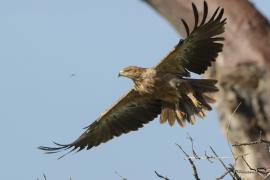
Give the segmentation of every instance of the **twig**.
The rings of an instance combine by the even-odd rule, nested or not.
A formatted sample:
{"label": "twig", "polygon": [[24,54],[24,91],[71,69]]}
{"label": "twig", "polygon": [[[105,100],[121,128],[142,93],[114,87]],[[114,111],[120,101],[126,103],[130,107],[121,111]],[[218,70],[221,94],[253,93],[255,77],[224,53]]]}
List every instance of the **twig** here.
{"label": "twig", "polygon": [[192,150],[193,156],[196,158],[194,159],[199,159],[200,160],[201,159],[197,154],[194,149],[194,141],[192,137],[187,133],[187,138],[191,143]]}
{"label": "twig", "polygon": [[242,157],[243,160],[249,169],[251,173],[252,172],[255,173],[259,175],[264,178],[264,177],[268,175],[269,172],[265,169],[267,168],[256,168],[256,169],[251,167],[244,157]]}
{"label": "twig", "polygon": [[127,180],[128,179],[122,176],[116,171],[115,170],[115,174],[120,178],[123,180]]}
{"label": "twig", "polygon": [[160,174],[156,171],[154,171],[157,177],[158,177],[165,180],[170,180],[170,179]]}
{"label": "twig", "polygon": [[[198,177],[197,169],[195,165],[195,164],[192,159],[189,159],[188,160],[191,166],[192,166],[193,174],[193,175],[196,180],[200,180],[199,175]],[[187,158],[189,158],[189,156],[182,148],[179,144],[176,144],[179,148],[185,155]]]}
{"label": "twig", "polygon": [[270,146],[270,141],[268,141],[262,138],[262,132],[260,132],[260,136],[259,136],[258,140],[249,142],[241,143],[236,143],[232,145],[233,147],[246,146],[250,145],[265,144],[269,144]]}
{"label": "twig", "polygon": [[223,166],[226,170],[225,173],[220,176],[221,177],[216,178],[216,180],[220,180],[224,178],[225,176],[229,174],[231,175],[233,179],[241,179],[239,175],[237,174],[256,174],[260,176],[265,180],[269,177],[270,177],[270,171],[265,168],[252,168],[249,164],[245,159],[244,156],[248,155],[247,154],[239,156],[238,155],[237,160],[240,156],[241,157],[243,161],[249,169],[250,170],[243,170],[235,169],[233,165],[231,164],[230,163],[228,168],[223,161],[221,159],[216,153],[213,149],[214,148],[210,147],[212,151],[215,155],[220,161]]}
{"label": "twig", "polygon": [[[241,179],[235,171],[231,169],[226,166],[226,164],[222,161],[223,160],[219,158],[219,157],[212,147],[210,146],[211,151],[213,152],[215,156],[220,162],[228,173],[229,173],[232,178],[237,180],[241,180]],[[232,170],[234,173],[233,175]]]}
{"label": "twig", "polygon": [[220,176],[221,177],[216,178],[216,180],[220,180],[224,178],[226,176],[231,172],[233,171],[229,168],[229,171],[226,170],[225,173]]}
{"label": "twig", "polygon": [[[44,180],[47,180],[46,175],[44,173],[43,176]],[[39,178],[36,179],[39,180]]]}
{"label": "twig", "polygon": [[228,167],[226,165],[219,157],[212,147],[210,146],[211,151],[213,152],[215,156],[220,162],[227,171],[229,171]]}
{"label": "twig", "polygon": [[236,159],[233,152],[229,142],[229,130],[231,122],[232,119],[234,115],[239,108],[241,104],[241,101],[234,110],[232,114],[230,116],[228,120],[227,128],[226,132],[227,130],[227,136],[226,134],[227,139],[227,143],[229,148],[231,152],[233,157],[234,157],[234,162],[235,160],[234,164],[235,162],[236,164]]}
{"label": "twig", "polygon": [[205,154],[206,159],[211,163],[213,163],[213,161],[211,160],[213,156],[209,156],[205,150],[204,156]]}
{"label": "twig", "polygon": [[264,180],[268,179],[269,176],[270,178],[270,172],[268,172],[264,178]]}
{"label": "twig", "polygon": [[[220,160],[214,156],[210,156],[206,155],[208,156],[198,156],[194,157],[196,156],[190,156],[183,159],[188,160],[188,159],[197,160],[207,160],[211,162],[212,163],[214,162],[211,160]],[[218,157],[221,159],[234,159],[231,157]]]}
{"label": "twig", "polygon": [[270,144],[270,141],[264,140],[256,140],[258,141],[254,141],[243,143],[239,143],[238,145],[238,143],[231,145],[235,147],[240,146],[244,146],[253,145],[266,143],[264,144]]}
{"label": "twig", "polygon": [[238,179],[236,180],[240,179],[241,180],[241,178],[238,174],[238,171],[234,169],[236,168],[231,164],[229,164],[229,168],[231,171],[232,172],[233,172],[235,179]]}

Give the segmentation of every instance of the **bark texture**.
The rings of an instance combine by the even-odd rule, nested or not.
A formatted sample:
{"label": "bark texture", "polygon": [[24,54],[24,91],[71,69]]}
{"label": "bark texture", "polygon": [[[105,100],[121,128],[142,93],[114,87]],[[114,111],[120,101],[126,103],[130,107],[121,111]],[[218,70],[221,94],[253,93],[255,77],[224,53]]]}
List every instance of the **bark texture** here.
{"label": "bark texture", "polygon": [[[225,17],[227,17],[227,24],[225,28],[225,45],[223,51],[212,68],[208,70],[206,76],[218,79],[221,90],[217,97],[217,109],[220,119],[220,126],[224,133],[230,144],[255,141],[259,138],[261,132],[262,139],[270,140],[270,28],[269,23],[266,18],[262,16],[250,2],[246,0],[207,0],[210,15],[219,6],[225,9]],[[194,1],[188,0],[144,0],[153,8],[169,21],[180,34],[185,38],[185,31],[183,26],[180,22],[181,17],[186,20],[191,27],[194,19],[191,7],[192,1],[196,4],[201,14],[204,0],[198,0]],[[270,161],[269,144],[258,144],[256,145],[232,147],[234,157],[248,154],[245,158],[252,168],[270,168]],[[243,160],[236,160],[235,169],[249,170],[246,164]],[[254,175],[241,175],[245,178],[252,179],[261,179],[261,177]],[[231,118],[233,112],[240,102],[240,107]],[[229,129],[227,128],[229,119],[231,119]]]}

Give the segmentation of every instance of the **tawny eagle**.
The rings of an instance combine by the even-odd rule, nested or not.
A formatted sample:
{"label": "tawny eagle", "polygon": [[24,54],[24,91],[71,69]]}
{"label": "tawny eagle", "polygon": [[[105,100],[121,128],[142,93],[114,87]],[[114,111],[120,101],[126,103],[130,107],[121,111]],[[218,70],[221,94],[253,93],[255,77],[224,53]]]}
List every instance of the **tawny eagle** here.
{"label": "tawny eagle", "polygon": [[116,136],[136,130],[156,118],[160,113],[160,123],[168,122],[170,126],[174,125],[176,120],[181,127],[184,127],[186,121],[192,124],[195,124],[195,114],[201,118],[205,116],[204,110],[211,110],[209,103],[213,102],[213,98],[208,95],[219,90],[215,85],[218,81],[211,79],[190,79],[190,71],[201,75],[208,68],[222,50],[224,38],[220,36],[224,31],[224,26],[227,18],[223,18],[224,9],[217,8],[213,15],[208,20],[208,7],[206,2],[204,2],[203,17],[199,22],[199,14],[196,6],[192,3],[195,21],[194,29],[190,30],[185,20],[181,19],[187,33],[187,37],[176,45],[173,51],[168,54],[162,61],[152,68],[144,68],[133,66],[125,68],[119,72],[119,76],[123,76],[131,79],[134,83],[133,88],[110,108],[101,114],[86,130],[78,139],[71,143],[64,145],[56,143],[57,147],[38,147],[48,153],[55,153],[64,150],[70,149],[70,152],[75,150],[79,151],[86,148],[87,150],[102,143],[106,142]]}

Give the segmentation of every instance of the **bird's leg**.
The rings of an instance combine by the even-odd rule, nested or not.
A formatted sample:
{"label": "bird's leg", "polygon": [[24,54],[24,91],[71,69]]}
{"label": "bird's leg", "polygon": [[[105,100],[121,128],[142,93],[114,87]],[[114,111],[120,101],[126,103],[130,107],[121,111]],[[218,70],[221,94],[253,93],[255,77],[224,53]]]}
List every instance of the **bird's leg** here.
{"label": "bird's leg", "polygon": [[188,93],[187,94],[187,95],[193,103],[195,106],[195,107],[200,108],[202,107],[201,103],[195,98],[192,91]]}
{"label": "bird's leg", "polygon": [[185,80],[184,87],[185,91],[183,91],[187,93],[185,93],[192,102],[196,108],[197,108],[201,109],[202,107],[202,106],[201,102],[197,100],[197,98],[193,95],[195,94],[195,90],[193,88],[191,84],[186,81]]}

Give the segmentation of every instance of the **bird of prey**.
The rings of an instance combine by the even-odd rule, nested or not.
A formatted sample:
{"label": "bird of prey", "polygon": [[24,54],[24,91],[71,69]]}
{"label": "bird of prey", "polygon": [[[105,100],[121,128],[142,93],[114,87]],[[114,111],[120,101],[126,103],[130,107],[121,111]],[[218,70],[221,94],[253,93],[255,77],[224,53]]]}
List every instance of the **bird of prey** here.
{"label": "bird of prey", "polygon": [[192,3],[194,18],[194,26],[191,31],[186,21],[181,19],[187,34],[187,37],[179,42],[171,52],[159,63],[155,66],[151,68],[143,68],[135,66],[130,66],[121,70],[118,75],[129,78],[135,83],[129,92],[122,97],[114,104],[97,118],[93,123],[88,126],[83,134],[78,139],[71,143],[63,145],[56,143],[56,147],[46,147],[42,146],[38,148],[48,153],[55,153],[60,151],[69,149],[68,153],[75,150],[80,151],[86,148],[87,150],[102,143],[106,142],[113,138],[129,132],[137,130],[150,121],[160,115],[160,123],[168,122],[171,127],[176,121],[181,127],[185,127],[185,122],[195,124],[195,115],[203,118],[205,115],[205,110],[211,111],[210,103],[215,101],[209,94],[219,90],[216,86],[217,80],[211,79],[191,79],[190,72],[201,74],[208,68],[222,50],[224,38],[221,36],[224,31],[224,27],[227,18],[223,18],[224,8],[217,8],[211,17],[207,19],[208,11],[208,7],[206,2],[204,1],[203,15],[200,21],[197,7]]}

